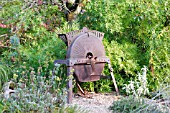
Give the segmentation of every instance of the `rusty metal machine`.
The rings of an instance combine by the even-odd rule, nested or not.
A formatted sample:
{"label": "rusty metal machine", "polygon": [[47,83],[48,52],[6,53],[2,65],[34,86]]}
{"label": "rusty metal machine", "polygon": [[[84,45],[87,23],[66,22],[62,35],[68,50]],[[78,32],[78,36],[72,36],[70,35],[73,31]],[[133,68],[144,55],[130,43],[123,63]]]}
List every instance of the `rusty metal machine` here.
{"label": "rusty metal machine", "polygon": [[[118,90],[115,79],[113,74],[113,70],[110,63],[110,59],[106,57],[105,52],[104,45],[103,47],[102,40],[105,34],[94,30],[89,30],[85,27],[81,30],[74,31],[64,34],[59,34],[59,37],[64,41],[68,48],[67,47],[67,52],[66,59],[64,60],[56,60],[55,59],[54,64],[65,64],[67,67],[67,75],[74,75],[75,79],[79,82],[84,82],[95,81],[99,80],[102,75],[101,74],[103,70],[106,63],[108,63],[109,68],[111,73],[112,78],[117,94],[119,93]],[[67,86],[68,90],[68,98],[67,102],[70,103],[72,102],[72,79],[69,79]]]}

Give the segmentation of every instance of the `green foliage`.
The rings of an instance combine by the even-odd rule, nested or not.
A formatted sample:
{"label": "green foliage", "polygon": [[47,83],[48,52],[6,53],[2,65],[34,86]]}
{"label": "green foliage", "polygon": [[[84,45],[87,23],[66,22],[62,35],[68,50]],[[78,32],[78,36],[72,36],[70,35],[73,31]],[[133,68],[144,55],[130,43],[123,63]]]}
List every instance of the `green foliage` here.
{"label": "green foliage", "polygon": [[143,105],[144,105],[144,100],[140,99],[142,100],[139,99],[136,99],[131,96],[126,98],[121,98],[121,100],[119,100],[113,103],[113,105],[109,108],[115,112],[126,113],[130,113],[134,110]]}
{"label": "green foliage", "polygon": [[[103,41],[106,51],[107,56],[110,58],[114,71],[115,77],[120,90],[130,79],[134,79],[140,69],[145,65],[148,67],[148,78],[149,90],[154,91],[159,88],[159,84],[170,72],[170,64],[169,60],[170,56],[169,52],[170,50],[170,38],[169,40],[170,32],[170,1],[156,0],[157,1],[147,0],[134,0],[136,1],[128,0],[113,0],[115,1],[107,0],[91,0],[85,7],[86,10],[84,14],[78,16],[77,20],[70,23],[66,22],[65,14],[60,9],[60,0],[55,5],[54,1],[45,1],[45,4],[39,6],[37,2],[31,2],[34,0],[25,1],[13,0],[10,2],[4,1],[0,1],[1,5],[0,14],[0,23],[7,25],[9,28],[0,28],[1,32],[0,34],[8,34],[8,40],[12,37],[17,37],[15,41],[11,38],[11,45],[7,48],[1,50],[2,55],[0,60],[5,63],[10,65],[14,72],[21,73],[23,70],[19,68],[25,61],[27,67],[33,67],[36,71],[40,67],[42,67],[42,76],[48,76],[48,72],[53,68],[53,61],[56,59],[64,59],[66,52],[66,47],[62,41],[57,38],[57,34],[80,29],[85,26],[93,30],[97,30],[105,33],[105,37]],[[99,87],[99,91],[111,91],[113,85],[110,80],[105,81],[101,80],[95,84],[86,85],[93,91],[94,88]],[[13,48],[13,44],[19,39],[19,45]],[[104,69],[104,74],[109,75],[108,69]]]}
{"label": "green foliage", "polygon": [[109,80],[99,80],[101,81],[97,81],[94,87],[96,90],[96,92],[111,92],[113,89],[113,82]]}
{"label": "green foliage", "polygon": [[[55,76],[53,75],[51,75],[47,78],[40,75],[36,75],[35,71],[32,68],[30,71],[30,76],[26,75],[23,73],[22,77],[20,77],[17,83],[16,88],[14,88],[15,93],[14,93],[8,98],[9,93],[5,93],[10,89],[6,88],[5,87],[4,92],[1,96],[1,98],[0,100],[2,100],[3,104],[7,109],[6,108],[5,112],[18,112],[16,113],[23,112],[42,112],[46,113],[48,112],[52,112],[57,108],[55,107],[60,107],[64,105],[66,102],[66,96],[67,92],[64,85],[62,84],[66,84],[66,79],[62,78],[61,77],[58,71],[59,71],[59,68],[57,68],[56,71],[53,72],[59,74]],[[19,76],[15,74],[13,78],[13,81],[17,81],[17,79]]]}
{"label": "green foliage", "polygon": [[91,29],[95,29],[105,33],[104,43],[106,50],[107,54],[111,60],[116,78],[119,87],[123,87],[123,84],[130,80],[130,79],[134,78],[138,71],[145,65],[149,68],[149,79],[150,83],[149,89],[153,91],[154,90],[159,87],[159,82],[165,77],[169,74],[169,60],[170,56],[169,51],[170,21],[169,22],[170,13],[169,6],[170,0],[166,1],[158,0],[154,1],[150,0],[149,1],[141,0],[134,1],[128,0],[115,1],[105,0],[100,0],[97,2],[93,0],[86,6],[86,12],[79,17],[80,26],[86,26]]}
{"label": "green foliage", "polygon": [[12,70],[10,68],[3,64],[0,64],[0,90],[1,90],[4,83],[8,81],[11,77]]}
{"label": "green foliage", "polygon": [[[119,100],[114,102],[110,108],[113,112],[130,113],[165,113],[169,113],[170,111],[169,106],[170,98],[169,100],[170,88],[170,83],[166,83],[167,78],[169,78],[169,76],[166,77],[162,83],[160,83],[160,88],[155,92],[153,92],[147,95],[150,96],[150,99],[143,97],[143,95],[147,93],[144,92],[149,89],[145,86],[147,82],[145,81],[146,79],[146,77],[144,77],[146,73],[143,73],[141,76],[139,73],[137,81],[135,81],[135,83],[134,82],[125,86],[126,90],[132,94],[133,95],[131,95],[127,97],[123,97]],[[139,92],[139,89],[142,89],[141,92]],[[134,86],[134,84],[138,84],[140,84],[135,86]],[[138,80],[139,82],[143,82],[141,83],[137,83]],[[137,89],[134,88],[138,87],[137,88]],[[145,66],[144,68],[146,68]],[[142,95],[140,94],[144,94]]]}
{"label": "green foliage", "polygon": [[[40,113],[38,112],[47,113],[64,113],[62,112],[71,113],[76,113],[78,112],[85,113],[85,110],[82,110],[76,106],[65,106],[66,100],[67,91],[66,90],[66,81],[67,79],[63,77],[64,71],[62,66],[58,67],[56,67],[53,71],[53,75],[50,71],[48,78],[44,77],[41,76],[41,68],[40,66],[36,74],[34,68],[30,68],[30,70],[26,70],[26,66],[22,66],[21,68],[25,68],[25,73],[24,71],[20,74],[19,75],[15,74],[14,75],[12,80],[15,82],[14,86],[14,93],[10,94],[5,92],[11,91],[11,85],[4,85],[4,91],[0,96],[0,110],[2,113],[7,112],[11,112],[20,113],[24,112],[29,113]],[[9,84],[14,82],[9,82],[5,84]]]}
{"label": "green foliage", "polygon": [[[107,55],[111,60],[113,70],[119,89],[121,89],[126,84],[128,86],[128,81],[132,81],[135,80],[135,86],[139,85],[135,90],[140,89],[144,84],[146,82],[150,91],[155,91],[160,88],[164,89],[156,92],[156,96],[150,96],[151,100],[139,97],[131,97],[123,98],[119,101],[114,102],[111,108],[114,112],[165,112],[169,112],[167,109],[167,103],[163,103],[164,105],[159,101],[155,100],[156,98],[161,97],[169,103],[169,85],[170,79],[166,77],[170,72],[170,8],[170,0],[121,0],[97,0],[99,1],[92,0],[85,6],[86,10],[84,14],[78,16],[77,20],[71,23],[67,22],[64,14],[60,9],[60,3],[58,0],[56,4],[51,3],[55,1],[45,1],[45,4],[40,5],[32,0],[26,1],[14,0],[8,1],[4,0],[0,2],[0,24],[4,24],[6,28],[0,28],[0,35],[7,34],[7,38],[1,38],[1,41],[9,41],[8,47],[0,49],[1,56],[0,57],[0,88],[6,82],[10,80],[13,71],[13,76],[12,81],[16,82],[16,93],[13,94],[7,99],[1,97],[0,106],[0,111],[21,112],[72,112],[81,112],[75,108],[67,108],[63,107],[65,99],[65,91],[61,90],[65,87],[66,71],[64,66],[60,66],[60,68],[56,68],[52,71],[54,67],[53,61],[56,59],[64,59],[66,54],[66,46],[57,36],[57,34],[70,32],[70,31],[80,29],[85,26],[93,30],[97,30],[105,33],[105,37],[103,41]],[[113,90],[113,84],[111,80],[101,80],[94,83],[91,82],[83,84],[84,89],[89,91],[106,92]],[[142,74],[137,73],[144,65],[148,67],[147,79],[144,83],[145,79]],[[102,72],[109,76],[109,71],[107,68]],[[163,83],[164,87],[162,88],[160,83]],[[142,76],[142,79],[138,79]]]}
{"label": "green foliage", "polygon": [[[42,5],[38,6],[35,4],[31,4],[34,6],[30,7],[29,8],[29,4],[32,2],[11,1],[11,4],[8,4],[8,2],[2,2],[2,10],[0,10],[3,24],[9,24],[10,22],[11,28],[11,33],[12,37],[9,39],[11,44],[8,50],[5,49],[3,53],[2,61],[11,65],[11,67],[15,70],[21,70],[16,68],[19,68],[21,64],[22,66],[22,62],[26,62],[27,66],[28,67],[32,67],[36,69],[40,66],[42,66],[43,74],[41,75],[45,76],[53,67],[53,62],[55,59],[59,59],[64,58],[66,50],[66,47],[63,42],[59,39],[57,37],[56,33],[63,32],[64,26],[68,27],[67,26],[65,19],[64,21],[64,16],[62,12],[59,11],[57,6],[49,5]],[[18,40],[17,44],[21,43],[16,48],[15,44]],[[22,69],[21,72],[19,73],[22,73]],[[10,18],[9,17],[10,14]]]}
{"label": "green foliage", "polygon": [[54,113],[57,113],[55,112],[59,113],[88,113],[86,111],[81,109],[76,106],[70,106],[66,107],[63,107],[56,110],[54,110]]}
{"label": "green foliage", "polygon": [[155,103],[155,101],[148,100],[144,98],[135,98],[132,96],[128,96],[130,97],[124,97],[120,99],[122,100],[115,101],[111,107],[110,108],[113,112],[128,113],[154,113],[152,112],[157,113],[167,113],[169,112],[169,108],[167,106],[163,105],[160,103],[156,104],[158,103]]}

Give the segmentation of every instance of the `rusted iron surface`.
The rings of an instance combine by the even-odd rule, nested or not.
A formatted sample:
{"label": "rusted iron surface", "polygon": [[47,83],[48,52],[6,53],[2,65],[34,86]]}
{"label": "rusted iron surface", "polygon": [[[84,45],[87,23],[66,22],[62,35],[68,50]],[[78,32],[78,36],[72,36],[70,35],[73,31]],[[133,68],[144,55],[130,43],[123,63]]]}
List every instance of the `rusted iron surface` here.
{"label": "rusted iron surface", "polygon": [[[84,27],[82,30],[73,31],[65,34],[59,34],[59,37],[64,41],[68,48],[67,47],[67,51],[66,60],[57,60],[53,63],[65,64],[66,65],[68,69],[67,71],[70,71],[70,69],[74,69],[74,70],[73,74],[77,81],[80,82],[84,82],[95,81],[99,80],[102,74],[102,72],[106,63],[108,63],[109,65],[110,66],[110,61],[109,58],[107,58],[105,54],[105,50],[103,45],[102,40],[105,34],[94,30],[88,30],[88,29]],[[118,91],[116,83],[114,77],[111,73],[113,80],[116,90],[117,91]],[[70,91],[68,96],[69,98],[68,103],[70,102],[71,104],[71,99],[70,99],[72,94]],[[71,81],[69,81],[68,86],[69,89],[72,88]],[[110,68],[110,72],[112,72],[110,67],[108,68]],[[66,72],[68,73],[68,77],[70,72]]]}
{"label": "rusted iron surface", "polygon": [[65,64],[68,66],[73,66],[74,70],[75,70],[74,74],[77,80],[81,82],[86,82],[99,80],[100,78],[100,76],[104,67],[104,65],[107,61],[109,59],[105,56],[105,52],[104,47],[102,43],[102,40],[104,35],[105,34],[100,32],[92,30],[88,30],[87,28],[83,28],[82,30],[73,31],[66,34],[59,34],[59,37],[65,42],[68,47],[67,52],[66,59],[65,61],[59,60],[55,61],[59,63]]}

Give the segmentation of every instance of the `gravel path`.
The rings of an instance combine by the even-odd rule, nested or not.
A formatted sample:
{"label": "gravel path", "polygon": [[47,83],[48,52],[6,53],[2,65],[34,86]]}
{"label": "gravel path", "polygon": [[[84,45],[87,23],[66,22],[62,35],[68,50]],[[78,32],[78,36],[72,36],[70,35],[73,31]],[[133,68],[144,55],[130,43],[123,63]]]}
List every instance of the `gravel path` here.
{"label": "gravel path", "polygon": [[113,113],[108,109],[112,104],[113,102],[119,99],[119,96],[116,96],[112,94],[100,94],[92,93],[91,96],[91,98],[87,98],[79,96],[77,96],[73,98],[73,102],[72,105],[75,105],[80,108],[87,111],[89,113]]}

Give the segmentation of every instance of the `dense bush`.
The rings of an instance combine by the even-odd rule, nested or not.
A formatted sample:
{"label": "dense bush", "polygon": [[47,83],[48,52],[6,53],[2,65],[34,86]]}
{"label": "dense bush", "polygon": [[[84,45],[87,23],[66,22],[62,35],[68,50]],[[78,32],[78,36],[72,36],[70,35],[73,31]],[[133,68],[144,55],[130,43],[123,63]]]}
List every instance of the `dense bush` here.
{"label": "dense bush", "polygon": [[[66,80],[68,80],[63,77],[63,73],[60,72],[64,71],[62,67],[59,67],[54,70],[53,69],[53,74],[51,73],[47,73],[49,74],[48,78],[40,76],[42,75],[41,71],[40,70],[37,74],[34,69],[35,68],[32,68],[22,73],[22,76],[19,77],[19,75],[15,74],[14,75],[10,82],[5,83],[3,89],[3,93],[1,93],[0,98],[0,102],[1,108],[0,106],[0,111],[5,112],[13,112],[18,113],[27,112],[31,112],[35,113],[36,112],[49,113],[66,111],[70,113],[72,112],[73,113],[79,110],[79,109],[73,106],[72,107],[68,107],[64,106],[66,102],[67,95],[66,84]],[[40,66],[39,69],[41,68]]]}
{"label": "dense bush", "polygon": [[[6,63],[14,72],[19,74],[23,71],[20,67],[24,64],[28,67],[32,67],[37,71],[39,67],[42,67],[42,76],[48,76],[48,72],[53,68],[53,61],[56,59],[64,59],[66,51],[66,47],[62,41],[57,36],[58,33],[65,33],[74,30],[80,29],[85,26],[91,29],[97,30],[105,33],[104,43],[107,55],[111,60],[115,75],[119,88],[122,88],[130,79],[134,79],[140,69],[145,65],[148,67],[148,78],[149,90],[154,91],[159,87],[159,83],[170,73],[169,51],[170,41],[169,37],[170,35],[170,7],[170,1],[156,0],[157,1],[147,0],[149,1],[141,0],[123,0],[119,1],[115,0],[112,1],[108,0],[97,0],[99,1],[91,0],[85,7],[85,13],[78,16],[76,20],[68,23],[64,13],[60,10],[61,2],[54,3],[54,1],[44,1],[44,4],[39,5],[37,2],[32,2],[35,0],[30,0],[26,2],[17,0],[13,0],[9,2],[5,1],[0,1],[0,31],[1,29],[0,35],[7,34],[7,37],[4,37],[0,40],[3,45],[0,49],[1,56],[0,57],[0,62]],[[112,81],[106,80],[108,81],[102,81],[96,82],[97,84],[90,83],[89,86],[92,87],[88,90],[93,90],[97,86],[99,91],[110,91],[113,85]],[[108,69],[105,69],[104,72],[107,76],[109,74]],[[86,87],[89,84],[85,84]]]}
{"label": "dense bush", "polygon": [[169,52],[170,30],[170,1],[168,0],[167,1],[159,0],[154,1],[150,0],[147,1],[143,0],[123,0],[119,1],[115,0],[112,1],[108,0],[100,0],[97,2],[93,0],[86,6],[86,12],[79,17],[80,26],[86,26],[91,29],[95,29],[105,33],[104,43],[106,50],[107,54],[111,60],[116,78],[119,87],[121,87],[131,79],[133,79],[137,73],[144,65],[148,67],[149,71],[148,77],[149,87],[150,90],[154,90],[159,87],[159,83],[163,80],[164,77],[168,76],[170,69],[170,64],[169,60],[170,56]]}

